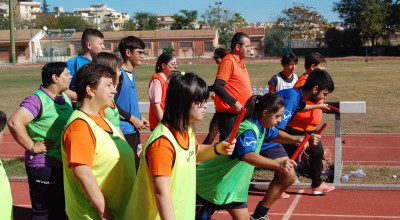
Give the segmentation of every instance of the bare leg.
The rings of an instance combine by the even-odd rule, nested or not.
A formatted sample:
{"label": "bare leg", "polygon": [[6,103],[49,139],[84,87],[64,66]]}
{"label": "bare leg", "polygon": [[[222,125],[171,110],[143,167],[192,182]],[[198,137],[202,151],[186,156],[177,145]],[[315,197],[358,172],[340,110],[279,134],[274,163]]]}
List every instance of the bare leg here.
{"label": "bare leg", "polygon": [[249,213],[248,208],[245,208],[241,209],[227,209],[228,213],[231,215],[233,220],[249,220],[250,218],[250,217]]}

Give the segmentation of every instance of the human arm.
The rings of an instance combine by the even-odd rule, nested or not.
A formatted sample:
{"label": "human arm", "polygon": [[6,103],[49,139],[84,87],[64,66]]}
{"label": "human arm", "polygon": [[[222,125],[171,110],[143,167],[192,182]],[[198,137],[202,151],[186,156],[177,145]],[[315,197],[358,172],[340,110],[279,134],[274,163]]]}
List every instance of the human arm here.
{"label": "human arm", "polygon": [[156,117],[158,121],[162,121],[161,120],[163,116],[163,110],[161,107],[162,98],[163,94],[163,88],[161,83],[159,79],[156,78],[152,80],[149,86],[149,99],[150,103],[152,106]]}
{"label": "human arm", "polygon": [[114,218],[100,189],[90,166],[86,165],[77,164],[73,164],[71,167],[74,176],[93,205],[96,209],[101,219],[113,220]]}
{"label": "human arm", "polygon": [[297,166],[296,162],[288,158],[284,160],[280,161],[275,160],[264,157],[254,152],[250,152],[245,154],[242,156],[242,161],[244,161],[247,163],[256,167],[270,168],[276,170],[278,170],[284,172],[289,172],[295,166]]}
{"label": "human arm", "polygon": [[174,220],[175,218],[174,207],[172,198],[171,194],[169,190],[170,182],[171,177],[167,176],[156,176],[152,175],[152,180],[154,188],[155,197],[159,214],[161,219],[166,220]]}
{"label": "human arm", "polygon": [[275,95],[276,91],[277,77],[275,74],[273,77],[272,76],[268,83],[269,87],[269,93],[274,93]]}
{"label": "human arm", "polygon": [[311,105],[307,104],[304,108],[305,109],[300,110],[303,112],[304,111],[308,111],[316,109],[320,109],[326,111],[331,109],[328,106],[328,104],[323,103],[321,104]]}
{"label": "human arm", "polygon": [[33,117],[25,108],[19,108],[9,119],[7,124],[11,133],[13,137],[25,150],[30,151],[32,155],[41,154],[39,153],[47,152],[47,148],[51,148],[52,143],[48,141],[44,142],[35,142],[28,134],[26,127],[33,119]]}
{"label": "human arm", "polygon": [[197,153],[196,160],[197,162],[201,162],[206,161],[213,158],[218,155],[222,154],[227,155],[232,155],[233,151],[235,147],[236,140],[235,138],[232,144],[230,144],[225,141],[220,142],[213,145],[200,145]]}
{"label": "human arm", "polygon": [[152,105],[156,116],[158,121],[162,121],[161,120],[163,116],[163,111],[161,107],[161,104],[159,103],[151,103],[151,105]]}

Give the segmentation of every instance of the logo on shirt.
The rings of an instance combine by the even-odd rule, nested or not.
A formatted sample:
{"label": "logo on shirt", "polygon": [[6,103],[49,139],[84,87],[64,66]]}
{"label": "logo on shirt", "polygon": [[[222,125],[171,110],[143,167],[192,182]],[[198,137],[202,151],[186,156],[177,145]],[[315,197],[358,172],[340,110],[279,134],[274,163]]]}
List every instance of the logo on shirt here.
{"label": "logo on shirt", "polygon": [[253,137],[245,137],[243,143],[245,148],[246,147],[251,147],[257,144],[256,138],[255,140]]}
{"label": "logo on shirt", "polygon": [[292,113],[290,111],[286,110],[285,110],[283,115],[282,116],[282,121],[287,121],[292,117]]}

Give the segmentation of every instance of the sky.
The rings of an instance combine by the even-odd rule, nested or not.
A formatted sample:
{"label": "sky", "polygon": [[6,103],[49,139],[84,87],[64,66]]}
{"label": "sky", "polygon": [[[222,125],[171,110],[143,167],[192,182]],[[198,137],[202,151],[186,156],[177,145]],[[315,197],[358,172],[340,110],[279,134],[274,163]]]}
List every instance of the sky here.
{"label": "sky", "polygon": [[[300,3],[305,5],[314,7],[314,10],[318,12],[326,18],[329,22],[340,21],[338,14],[332,11],[335,2],[339,2],[339,0],[304,0],[300,1],[282,0],[199,0],[144,0],[140,1],[136,0],[72,0],[65,1],[53,0],[47,0],[47,4],[51,6],[49,8],[52,12],[52,8],[57,6],[64,7],[65,12],[72,12],[76,8],[88,8],[93,4],[104,4],[118,12],[128,13],[131,17],[136,12],[149,12],[161,15],[172,15],[178,13],[181,9],[193,10],[197,10],[199,15],[198,18],[206,11],[209,5],[216,6],[215,2],[223,2],[219,6],[225,10],[227,10],[240,13],[248,22],[269,21],[274,21],[277,16],[286,8],[292,7],[294,3]],[[43,2],[43,0],[35,0],[38,1]]]}

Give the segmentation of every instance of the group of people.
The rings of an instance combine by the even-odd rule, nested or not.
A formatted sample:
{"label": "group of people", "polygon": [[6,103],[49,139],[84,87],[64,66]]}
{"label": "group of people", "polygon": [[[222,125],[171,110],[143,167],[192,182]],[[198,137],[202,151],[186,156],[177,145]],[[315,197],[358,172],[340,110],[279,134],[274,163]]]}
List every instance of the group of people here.
{"label": "group of people", "polygon": [[[176,71],[178,66],[174,53],[165,52],[159,56],[149,86],[149,121],[139,112],[138,99],[134,70],[140,65],[145,54],[145,45],[141,39],[133,36],[124,37],[119,44],[121,59],[113,54],[103,52],[103,33],[94,29],[86,29],[82,36],[82,54],[73,58],[66,63],[54,62],[46,64],[42,70],[42,84],[37,91],[25,98],[20,107],[9,119],[7,124],[13,137],[25,150],[25,161],[32,205],[32,219],[210,219],[216,210],[226,209],[234,219],[268,219],[267,212],[272,205],[297,178],[295,170],[297,163],[288,157],[304,138],[304,134],[312,134],[309,143],[310,163],[313,168],[312,183],[313,194],[321,194],[335,189],[321,182],[318,159],[322,150],[321,136],[313,133],[321,120],[323,110],[330,110],[322,101],[334,90],[333,80],[324,69],[325,60],[322,55],[315,53],[306,57],[306,72],[299,80],[294,88],[289,89],[285,84],[294,74],[298,59],[291,53],[282,58],[283,71],[270,81],[270,94],[252,95],[250,80],[244,59],[250,52],[250,36],[238,31],[232,38],[230,52],[221,48],[216,49],[214,56],[218,69],[214,84],[209,87],[204,80],[194,73]],[[270,168],[276,172],[265,196],[250,216],[247,204],[248,188],[255,166]],[[210,90],[215,92],[214,100],[216,111],[209,129],[213,131],[201,145],[197,141],[191,123],[199,121],[204,117]],[[244,106],[247,110],[232,143],[227,142],[239,113]],[[149,128],[152,132],[146,143],[142,146],[139,132]],[[219,142],[213,142],[217,128],[219,133]],[[289,80],[293,85],[298,79]]]}

